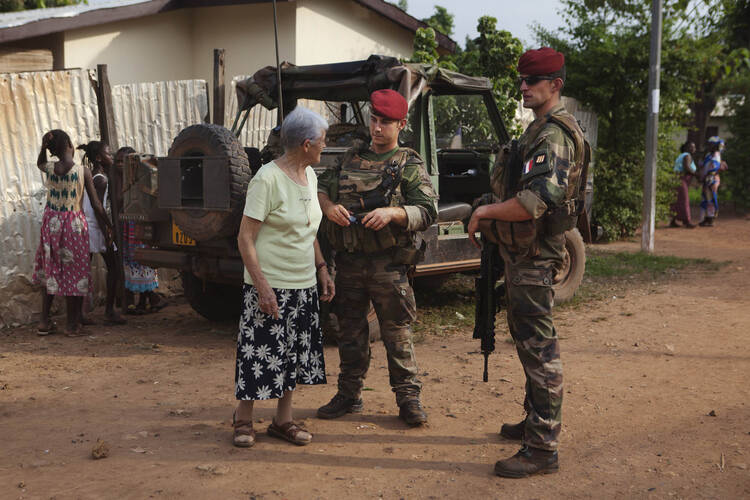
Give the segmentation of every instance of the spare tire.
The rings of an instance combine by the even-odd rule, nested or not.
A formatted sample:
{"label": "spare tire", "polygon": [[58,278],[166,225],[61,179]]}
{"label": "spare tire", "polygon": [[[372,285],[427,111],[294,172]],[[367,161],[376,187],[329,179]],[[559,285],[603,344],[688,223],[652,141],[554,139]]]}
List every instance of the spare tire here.
{"label": "spare tire", "polygon": [[198,209],[174,209],[169,211],[173,220],[184,233],[198,241],[205,241],[218,238],[233,236],[237,234],[242,215],[248,182],[252,176],[247,156],[237,139],[228,129],[217,125],[204,123],[193,125],[182,130],[174,140],[167,156],[173,158],[191,156],[222,156],[226,158],[230,182],[230,211]]}
{"label": "spare tire", "polygon": [[553,283],[554,297],[555,303],[563,303],[573,298],[582,281],[585,269],[585,261],[586,261],[584,240],[576,227],[575,228],[565,233],[566,240],[565,247],[565,252],[562,269],[556,275]]}

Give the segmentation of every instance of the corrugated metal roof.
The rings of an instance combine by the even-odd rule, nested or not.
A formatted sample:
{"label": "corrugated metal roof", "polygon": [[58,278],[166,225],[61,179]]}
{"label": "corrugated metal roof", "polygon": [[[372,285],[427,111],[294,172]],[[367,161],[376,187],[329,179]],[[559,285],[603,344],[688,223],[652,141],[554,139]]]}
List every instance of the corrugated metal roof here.
{"label": "corrugated metal roof", "polygon": [[86,12],[103,9],[121,7],[141,3],[146,3],[152,0],[87,0],[87,2],[69,6],[39,9],[26,10],[0,14],[0,29],[24,25],[33,22],[47,19],[64,18],[74,17]]}

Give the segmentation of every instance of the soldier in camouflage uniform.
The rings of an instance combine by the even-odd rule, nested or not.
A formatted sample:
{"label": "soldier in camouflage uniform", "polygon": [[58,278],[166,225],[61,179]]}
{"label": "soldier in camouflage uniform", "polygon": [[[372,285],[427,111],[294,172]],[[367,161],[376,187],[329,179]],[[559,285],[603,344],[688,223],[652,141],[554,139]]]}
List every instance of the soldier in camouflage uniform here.
{"label": "soldier in camouflage uniform", "polygon": [[532,109],[536,117],[519,140],[519,153],[517,163],[501,158],[492,173],[493,192],[502,202],[480,206],[473,214],[468,227],[470,238],[480,228],[484,231],[488,222],[499,242],[500,252],[504,260],[508,325],[526,376],[525,399],[526,418],[518,424],[502,426],[501,435],[510,439],[522,440],[523,446],[515,456],[495,463],[495,474],[505,477],[525,477],[532,474],[558,472],[557,446],[561,427],[562,385],[562,369],[557,335],[552,320],[553,294],[552,285],[555,274],[563,265],[565,231],[574,227],[577,219],[576,204],[581,174],[586,159],[583,134],[574,117],[568,113],[560,103],[560,93],[564,80],[564,56],[549,47],[525,52],[519,60],[520,87],[525,107]]}
{"label": "soldier in camouflage uniform", "polygon": [[379,321],[381,334],[387,354],[390,383],[400,409],[399,416],[409,425],[420,425],[428,420],[419,400],[421,385],[417,377],[417,367],[412,339],[411,323],[416,317],[415,297],[407,277],[408,270],[417,263],[423,252],[415,246],[415,232],[426,230],[437,217],[436,196],[422,161],[416,151],[398,146],[398,133],[406,125],[407,103],[401,95],[391,89],[372,92],[370,125],[371,145],[360,143],[347,152],[338,166],[323,173],[318,180],[320,205],[325,216],[321,229],[336,252],[336,279],[337,294],[334,310],[337,314],[341,332],[339,341],[340,369],[337,393],[330,402],[318,410],[319,418],[336,418],[350,412],[362,412],[361,392],[371,357],[367,316],[371,301]]}

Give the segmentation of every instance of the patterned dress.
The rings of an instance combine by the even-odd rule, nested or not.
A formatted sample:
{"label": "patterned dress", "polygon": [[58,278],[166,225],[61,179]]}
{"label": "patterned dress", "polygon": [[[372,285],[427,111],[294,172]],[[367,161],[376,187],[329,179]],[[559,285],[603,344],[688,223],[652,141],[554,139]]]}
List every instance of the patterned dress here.
{"label": "patterned dress", "polygon": [[89,242],[88,227],[82,207],[84,188],[84,175],[83,166],[75,165],[63,176],[55,175],[53,162],[44,165],[48,194],[42,222],[40,243],[36,255],[34,272],[32,280],[35,284],[43,284],[50,295],[74,296],[84,296],[88,294],[90,279]]}
{"label": "patterned dress", "polygon": [[157,270],[140,264],[135,259],[135,250],[138,248],[145,248],[147,245],[135,237],[135,222],[126,220],[123,224],[123,233],[124,245],[123,257],[125,284],[126,289],[132,292],[137,293],[149,292],[158,288],[158,277]]}
{"label": "patterned dress", "polygon": [[302,289],[274,289],[279,310],[279,320],[260,311],[257,289],[253,285],[243,284],[243,312],[240,319],[235,377],[235,395],[237,400],[261,400],[281,398],[285,392],[294,390],[297,383],[310,385],[326,383],[317,287]]}

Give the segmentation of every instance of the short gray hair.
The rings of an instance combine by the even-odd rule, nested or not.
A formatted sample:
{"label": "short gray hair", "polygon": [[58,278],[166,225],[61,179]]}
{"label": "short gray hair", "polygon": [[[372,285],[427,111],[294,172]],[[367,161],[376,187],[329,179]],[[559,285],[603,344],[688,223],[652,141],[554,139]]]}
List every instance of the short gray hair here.
{"label": "short gray hair", "polygon": [[293,150],[301,146],[305,140],[309,140],[313,141],[320,138],[329,127],[328,123],[322,116],[315,112],[301,106],[296,106],[284,119],[280,132],[280,142],[285,151]]}

